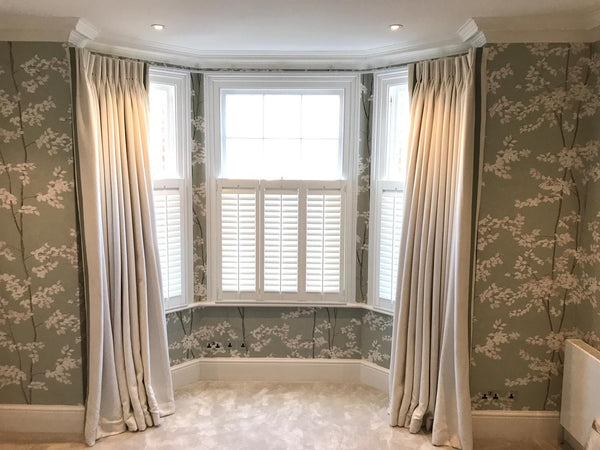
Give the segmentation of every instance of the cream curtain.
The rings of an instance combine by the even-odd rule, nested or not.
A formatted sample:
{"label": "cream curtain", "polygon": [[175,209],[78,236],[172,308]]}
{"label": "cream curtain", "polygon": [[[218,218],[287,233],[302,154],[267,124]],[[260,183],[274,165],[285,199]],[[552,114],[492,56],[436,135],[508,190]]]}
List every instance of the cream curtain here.
{"label": "cream curtain", "polygon": [[93,55],[81,48],[74,52],[75,63],[73,67],[77,168],[84,271],[87,305],[88,383],[85,422],[85,441],[92,446],[96,439],[129,430],[138,431],[160,423],[160,417],[175,412],[160,284],[157,245],[153,222],[153,203],[148,161],[148,96],[144,81],[146,66],[141,63]]}
{"label": "cream curtain", "polygon": [[469,387],[469,353],[468,342],[470,263],[472,230],[475,121],[475,50],[467,55],[409,65],[409,80],[413,80],[411,88],[411,126],[409,136],[405,222],[403,226],[393,337],[393,347],[390,374],[390,403],[391,425],[406,427],[414,434],[424,426],[432,431],[433,444],[472,449],[471,409]]}
{"label": "cream curtain", "polygon": [[594,420],[589,438],[585,448],[587,450],[596,450],[600,449],[600,416]]}

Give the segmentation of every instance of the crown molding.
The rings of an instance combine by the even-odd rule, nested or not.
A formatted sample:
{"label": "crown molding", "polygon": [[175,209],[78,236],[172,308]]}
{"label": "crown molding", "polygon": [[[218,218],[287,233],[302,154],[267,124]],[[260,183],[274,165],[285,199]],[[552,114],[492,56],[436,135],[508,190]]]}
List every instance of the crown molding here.
{"label": "crown molding", "polygon": [[0,40],[5,41],[27,41],[50,42],[67,42],[77,46],[83,46],[91,40],[95,39],[98,35],[98,30],[90,23],[84,19],[75,17],[63,17],[45,16],[45,17],[25,15],[2,14],[0,17]]}
{"label": "crown molding", "polygon": [[459,29],[458,33],[463,40],[467,39],[480,40],[482,35],[486,43],[552,42],[593,42],[600,39],[600,8],[576,13],[556,15],[517,16],[511,17],[478,17],[470,19]]}
{"label": "crown molding", "polygon": [[458,29],[457,33],[463,42],[469,43],[476,47],[480,47],[486,44],[487,42],[486,36],[482,30],[480,30],[478,25],[474,19],[470,18]]}
{"label": "crown molding", "polygon": [[75,17],[45,17],[26,15],[0,14],[0,40],[13,41],[30,41],[53,42],[67,42],[72,31],[75,30],[79,19]]}
{"label": "crown molding", "polygon": [[140,40],[112,39],[100,39],[87,43],[86,48],[97,52],[117,55],[124,57],[136,58],[200,69],[299,69],[328,70],[332,69],[365,70],[403,64],[419,60],[443,57],[463,52],[471,45],[456,39],[427,44],[406,43],[402,45],[389,46],[357,51],[315,51],[309,52],[287,51],[204,51]]}
{"label": "crown molding", "polygon": [[85,47],[87,43],[94,40],[98,36],[99,32],[92,24],[84,19],[80,18],[71,32],[69,36],[68,42],[73,45],[79,47]]}

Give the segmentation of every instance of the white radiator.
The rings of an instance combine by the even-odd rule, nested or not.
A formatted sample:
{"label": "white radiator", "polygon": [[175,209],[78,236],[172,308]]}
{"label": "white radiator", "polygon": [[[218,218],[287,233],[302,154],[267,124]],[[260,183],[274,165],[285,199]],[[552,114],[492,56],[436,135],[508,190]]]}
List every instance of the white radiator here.
{"label": "white radiator", "polygon": [[590,439],[594,419],[600,417],[600,352],[581,340],[571,339],[566,341],[562,395],[560,419],[560,423],[567,433],[565,435],[567,442],[576,448],[583,448]]}

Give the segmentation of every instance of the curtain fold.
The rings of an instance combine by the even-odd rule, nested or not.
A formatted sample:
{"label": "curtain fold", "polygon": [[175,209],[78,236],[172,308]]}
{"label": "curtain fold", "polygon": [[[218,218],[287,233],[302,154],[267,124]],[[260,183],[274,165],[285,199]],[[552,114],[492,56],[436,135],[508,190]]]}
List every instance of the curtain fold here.
{"label": "curtain fold", "polygon": [[423,427],[432,430],[433,445],[449,445],[457,448],[472,449],[471,407],[469,385],[469,349],[468,345],[471,248],[472,232],[475,120],[475,49],[467,55],[409,65],[411,101],[411,125],[409,133],[405,221],[403,225],[393,337],[393,347],[390,374],[390,405],[391,425],[405,427],[415,434]]}
{"label": "curtain fold", "polygon": [[597,417],[592,424],[590,435],[586,445],[585,449],[588,450],[600,449],[600,417]]}
{"label": "curtain fold", "polygon": [[85,286],[87,304],[88,386],[84,432],[86,443],[92,446],[97,439],[127,430],[136,431],[160,424],[160,417],[175,412],[161,291],[157,241],[154,228],[154,217],[148,153],[148,94],[145,86],[146,66],[142,63],[94,55],[83,49],[77,49],[74,55],[76,158]]}

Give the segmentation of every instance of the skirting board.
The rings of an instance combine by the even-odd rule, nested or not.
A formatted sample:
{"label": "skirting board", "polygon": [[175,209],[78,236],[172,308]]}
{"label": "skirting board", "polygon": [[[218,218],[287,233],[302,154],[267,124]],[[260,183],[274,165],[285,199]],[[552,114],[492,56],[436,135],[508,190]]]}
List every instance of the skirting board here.
{"label": "skirting board", "polygon": [[474,439],[495,439],[499,438],[514,441],[534,440],[538,439],[553,440],[559,443],[562,439],[562,429],[559,422],[559,411],[514,411],[476,410],[472,412]]}
{"label": "skirting board", "polygon": [[84,406],[48,405],[31,405],[9,404],[0,404],[0,432],[31,433],[53,433],[76,434],[82,435],[84,426]]}
{"label": "skirting board", "polygon": [[175,389],[200,380],[270,381],[275,382],[308,382],[312,381],[331,382],[359,382],[387,392],[388,388],[388,370],[368,361],[353,359],[307,359],[285,358],[200,358],[171,367],[173,383]]}

